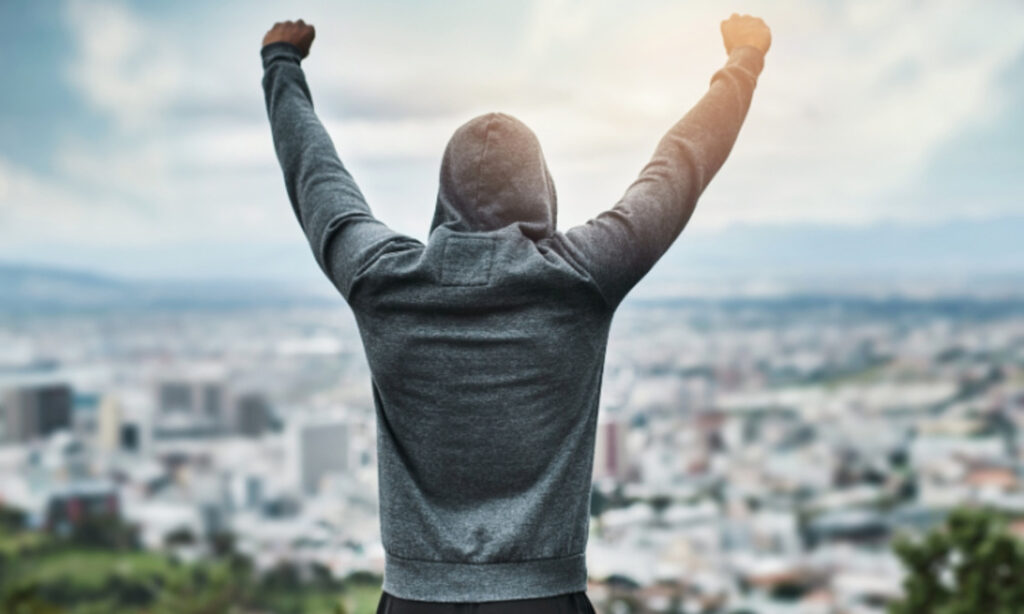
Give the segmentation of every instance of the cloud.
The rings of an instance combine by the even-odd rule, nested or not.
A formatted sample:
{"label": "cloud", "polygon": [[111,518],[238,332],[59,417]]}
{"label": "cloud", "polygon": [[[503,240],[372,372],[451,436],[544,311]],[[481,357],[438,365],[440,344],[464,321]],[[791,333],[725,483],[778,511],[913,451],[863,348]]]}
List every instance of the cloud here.
{"label": "cloud", "polygon": [[[973,130],[978,119],[993,114],[999,103],[998,73],[1024,49],[1022,38],[985,36],[1001,21],[1024,23],[1022,12],[978,5],[968,9],[948,3],[927,4],[901,10],[884,3],[815,4],[794,23],[782,22],[773,29],[775,40],[736,149],[707,193],[693,220],[698,227],[720,227],[736,221],[786,223],[802,220],[829,223],[866,224],[881,220],[926,219],[937,212],[892,197],[911,183],[920,181],[929,160],[944,144],[964,131]],[[966,210],[952,207],[940,215],[956,217]],[[988,211],[991,216],[1010,210],[1009,202],[1001,208]]]}
{"label": "cloud", "polygon": [[[424,239],[432,211],[441,153],[454,128],[476,114],[497,109],[517,115],[537,132],[558,186],[561,228],[580,223],[615,203],[645,163],[662,135],[706,90],[711,75],[725,60],[717,24],[726,16],[717,3],[644,0],[627,10],[612,0],[533,2],[335,5],[309,2],[288,9],[318,25],[318,38],[305,67],[318,112],[377,215],[397,229]],[[886,2],[829,3],[789,0],[765,6],[744,2],[728,11],[763,13],[775,36],[747,121],[727,162],[704,195],[687,232],[713,231],[735,223],[863,225],[880,221],[1000,215],[1020,206],[996,193],[970,206],[948,198],[937,211],[916,186],[928,180],[935,158],[998,112],[1020,118],[1020,111],[1009,105],[998,75],[1024,52],[1024,39],[993,35],[1024,27],[1024,10],[1008,3],[898,5]],[[53,169],[36,169],[8,159],[0,169],[0,241],[10,244],[21,236],[104,245],[246,242],[258,244],[301,244],[274,154],[260,87],[258,41],[269,24],[282,18],[276,5],[255,3],[242,12],[229,5],[199,4],[161,8],[158,17],[149,5],[70,0],[63,11],[72,48],[63,75],[81,97],[81,105],[110,124],[102,134],[68,131],[51,154]],[[972,177],[985,182],[983,164]]]}
{"label": "cloud", "polygon": [[67,68],[67,77],[79,90],[87,101],[127,128],[143,128],[145,121],[154,119],[180,91],[185,75],[185,70],[176,53],[172,42],[165,37],[158,28],[141,20],[124,4],[111,2],[89,2],[85,0],[71,0],[66,4],[65,18],[70,25],[77,51]]}
{"label": "cloud", "polygon": [[107,243],[113,235],[126,244],[147,240],[152,230],[139,216],[124,216],[121,204],[104,199],[83,199],[80,194],[58,182],[52,182],[8,160],[0,158],[0,226],[3,230],[4,244],[8,250],[18,247],[28,251],[42,242],[52,240],[89,245]]}

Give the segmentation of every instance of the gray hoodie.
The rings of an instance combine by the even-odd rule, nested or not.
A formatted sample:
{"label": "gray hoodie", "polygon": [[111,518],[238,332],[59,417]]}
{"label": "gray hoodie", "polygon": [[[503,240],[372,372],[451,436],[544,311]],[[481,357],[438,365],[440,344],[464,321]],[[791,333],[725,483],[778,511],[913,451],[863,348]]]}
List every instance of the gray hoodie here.
{"label": "gray hoodie", "polygon": [[315,114],[297,48],[287,43],[273,43],[262,48],[265,100],[288,197],[320,267],[353,310],[368,360],[376,415],[381,532],[386,555],[383,590],[400,598],[440,602],[474,602],[534,598],[587,590],[586,561],[595,434],[607,338],[613,314],[624,297],[668,249],[688,221],[697,199],[730,152],[748,108],[764,57],[756,47],[737,47],[712,78],[708,92],[660,141],[649,163],[614,206],[564,233],[557,229],[557,195],[536,136],[523,123],[504,113],[487,113],[457,128],[444,153],[435,208],[427,244],[394,231],[375,218]]}

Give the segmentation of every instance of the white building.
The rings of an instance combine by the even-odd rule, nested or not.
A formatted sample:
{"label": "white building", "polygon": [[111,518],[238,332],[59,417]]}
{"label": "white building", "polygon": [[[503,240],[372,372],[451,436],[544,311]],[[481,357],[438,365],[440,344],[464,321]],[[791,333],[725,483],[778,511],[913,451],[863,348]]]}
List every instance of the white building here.
{"label": "white building", "polygon": [[343,474],[353,471],[358,464],[358,459],[354,457],[351,440],[353,428],[352,419],[343,411],[312,411],[308,412],[295,412],[288,416],[285,432],[285,454],[288,475],[298,489],[307,494],[314,494],[319,490],[325,477],[334,474]]}

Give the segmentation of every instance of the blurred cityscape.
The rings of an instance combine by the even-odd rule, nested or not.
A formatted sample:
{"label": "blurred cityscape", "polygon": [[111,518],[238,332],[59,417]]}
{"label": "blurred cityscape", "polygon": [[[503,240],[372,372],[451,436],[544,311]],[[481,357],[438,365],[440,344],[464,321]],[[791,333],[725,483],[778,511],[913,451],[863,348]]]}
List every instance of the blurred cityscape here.
{"label": "blurred cityscape", "polygon": [[[923,533],[942,523],[951,509],[964,504],[984,505],[1024,518],[1024,484],[1021,473],[1024,415],[1024,299],[991,297],[879,298],[822,294],[785,297],[627,300],[616,314],[608,347],[595,456],[588,551],[589,597],[601,612],[733,612],[805,614],[877,614],[901,594],[905,571],[890,546],[894,535]],[[301,574],[370,578],[377,588],[356,611],[374,611],[383,564],[377,505],[375,417],[360,337],[348,307],[337,300],[227,305],[0,311],[0,508],[16,512],[23,531],[60,537],[94,516],[114,517],[134,530],[141,548],[188,564],[214,557],[218,536],[226,536],[257,573],[270,573],[287,563]],[[16,578],[19,565],[8,562],[0,571]],[[1010,531],[1024,536],[1023,521],[1010,523]]]}

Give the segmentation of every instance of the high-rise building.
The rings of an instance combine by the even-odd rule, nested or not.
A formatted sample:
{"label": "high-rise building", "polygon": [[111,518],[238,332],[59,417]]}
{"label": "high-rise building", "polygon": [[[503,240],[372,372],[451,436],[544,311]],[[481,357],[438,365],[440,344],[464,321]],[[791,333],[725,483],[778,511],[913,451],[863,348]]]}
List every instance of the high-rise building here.
{"label": "high-rise building", "polygon": [[207,381],[206,380],[183,380],[163,381],[158,384],[158,407],[160,412],[165,414],[182,413],[191,414],[217,421],[222,420],[226,393],[224,383],[219,381]]}
{"label": "high-rise building", "polygon": [[122,412],[120,400],[110,394],[102,396],[97,412],[97,442],[100,449],[109,452],[117,451],[121,448],[122,440]]}
{"label": "high-rise building", "polygon": [[628,449],[626,443],[628,431],[628,424],[618,418],[602,417],[598,421],[595,444],[593,480],[610,480],[619,481],[625,478],[629,469]]}
{"label": "high-rise building", "polygon": [[174,373],[165,375],[155,383],[156,413],[153,434],[158,439],[219,436],[230,429],[230,419],[226,412],[229,402],[225,370],[219,364],[207,365],[193,365]]}
{"label": "high-rise building", "polygon": [[98,419],[97,412],[100,399],[100,395],[96,392],[83,390],[76,387],[72,399],[71,426],[76,436],[83,440],[94,438],[98,427]]}
{"label": "high-rise building", "polygon": [[71,429],[72,407],[72,391],[70,386],[62,382],[49,382],[39,381],[13,385],[5,388],[0,399],[3,439],[9,442],[23,442],[47,436],[59,430],[67,430]]}
{"label": "high-rise building", "polygon": [[285,432],[287,450],[286,455],[291,477],[298,488],[309,494],[315,493],[319,490],[324,478],[331,474],[347,473],[353,470],[352,447],[350,441],[352,430],[350,420],[347,416],[339,412],[310,412],[290,415]]}
{"label": "high-rise building", "polygon": [[264,395],[257,392],[249,392],[236,396],[233,408],[231,429],[233,433],[250,437],[259,436],[271,428],[272,417],[270,404]]}

